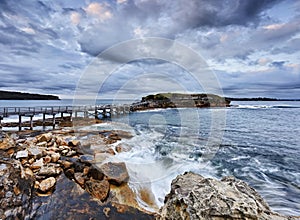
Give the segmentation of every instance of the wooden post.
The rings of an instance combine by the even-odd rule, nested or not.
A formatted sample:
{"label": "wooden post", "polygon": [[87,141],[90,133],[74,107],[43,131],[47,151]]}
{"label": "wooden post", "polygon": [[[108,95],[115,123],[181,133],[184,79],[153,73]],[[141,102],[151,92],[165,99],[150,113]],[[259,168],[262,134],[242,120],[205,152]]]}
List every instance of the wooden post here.
{"label": "wooden post", "polygon": [[61,113],[61,117],[63,120],[63,117],[64,113],[62,111]]}
{"label": "wooden post", "polygon": [[98,115],[97,106],[95,106],[95,110],[94,115],[95,113],[95,119],[98,119]]}
{"label": "wooden post", "polygon": [[33,130],[33,115],[30,115],[30,130]]}
{"label": "wooden post", "polygon": [[22,129],[22,117],[19,113],[19,131],[23,130]]}
{"label": "wooden post", "polygon": [[78,114],[77,116],[77,111],[75,111],[75,118],[77,118]]}
{"label": "wooden post", "polygon": [[55,114],[53,114],[52,125],[53,125],[53,129],[55,129]]}
{"label": "wooden post", "polygon": [[46,113],[43,113],[43,123],[42,121],[43,126],[43,130],[45,130],[45,127],[46,123],[45,125],[46,121]]}
{"label": "wooden post", "polygon": [[0,134],[2,131],[2,123],[3,117],[0,116]]}

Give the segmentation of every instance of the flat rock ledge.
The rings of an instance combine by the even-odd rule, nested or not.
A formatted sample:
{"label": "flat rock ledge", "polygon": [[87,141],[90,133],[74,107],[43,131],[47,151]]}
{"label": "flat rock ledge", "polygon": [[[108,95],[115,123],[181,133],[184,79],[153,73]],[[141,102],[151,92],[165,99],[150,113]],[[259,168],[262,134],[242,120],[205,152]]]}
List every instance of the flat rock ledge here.
{"label": "flat rock ledge", "polygon": [[282,216],[276,213],[272,212],[268,205],[256,191],[244,182],[233,177],[225,177],[220,181],[209,178],[205,178],[200,175],[189,172],[178,176],[172,181],[171,192],[166,196],[164,205],[160,210],[160,220],[173,219],[171,220],[192,219],[199,220],[203,219],[208,220],[230,219],[261,220],[275,220],[300,219],[299,217]]}

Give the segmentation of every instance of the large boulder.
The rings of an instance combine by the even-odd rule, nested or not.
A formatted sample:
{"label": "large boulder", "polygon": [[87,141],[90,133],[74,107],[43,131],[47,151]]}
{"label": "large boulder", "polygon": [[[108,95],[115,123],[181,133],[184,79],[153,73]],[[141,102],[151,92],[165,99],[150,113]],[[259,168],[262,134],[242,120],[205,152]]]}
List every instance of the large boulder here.
{"label": "large boulder", "polygon": [[120,185],[123,183],[124,183],[128,182],[129,178],[129,177],[126,166],[124,162],[116,163],[109,162],[102,165],[101,165],[100,169],[101,171],[109,182],[113,184]]}
{"label": "large boulder", "polygon": [[190,172],[180,175],[172,181],[171,192],[166,196],[164,205],[160,211],[161,216],[160,219],[206,219],[216,220],[223,219],[254,219],[267,220],[272,219],[276,220],[287,219],[294,219],[290,217],[284,217],[272,212],[261,196],[252,188],[244,182],[233,177],[225,177],[220,181],[213,179],[203,177],[193,173]]}
{"label": "large boulder", "polygon": [[109,193],[110,187],[109,182],[106,180],[100,180],[102,181],[94,180],[90,180],[85,183],[85,187],[86,191],[90,193],[93,197],[95,197],[103,202],[107,197]]}

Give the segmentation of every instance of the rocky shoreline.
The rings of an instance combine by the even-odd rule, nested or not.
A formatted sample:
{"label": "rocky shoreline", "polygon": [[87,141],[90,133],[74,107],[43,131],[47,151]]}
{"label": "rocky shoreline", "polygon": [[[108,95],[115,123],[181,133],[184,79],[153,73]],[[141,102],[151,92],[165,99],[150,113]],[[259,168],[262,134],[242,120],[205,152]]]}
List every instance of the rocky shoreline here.
{"label": "rocky shoreline", "polygon": [[[0,141],[0,219],[31,219],[35,218],[50,219],[300,219],[295,217],[286,217],[273,213],[256,191],[243,182],[230,177],[220,181],[209,179],[190,173],[180,175],[172,182],[171,191],[166,197],[164,206],[154,214],[140,207],[135,194],[128,184],[130,177],[127,171],[126,164],[122,162],[105,162],[106,158],[124,151],[130,150],[129,146],[123,146],[117,143],[122,139],[128,139],[132,137],[131,133],[119,130],[95,131],[75,131],[70,128],[45,132],[18,132],[8,135]],[[144,202],[158,210],[149,191],[145,190],[142,193]],[[94,149],[94,145],[102,146]]]}

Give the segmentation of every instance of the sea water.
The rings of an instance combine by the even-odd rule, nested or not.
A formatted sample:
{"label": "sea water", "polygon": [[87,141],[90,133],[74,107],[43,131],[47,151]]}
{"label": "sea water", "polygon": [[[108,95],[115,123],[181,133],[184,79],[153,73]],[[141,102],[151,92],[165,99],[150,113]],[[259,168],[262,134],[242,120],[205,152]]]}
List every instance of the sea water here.
{"label": "sea water", "polygon": [[[152,191],[157,206],[162,206],[165,195],[169,192],[171,182],[177,175],[187,171],[193,171],[206,177],[221,178],[225,176],[232,175],[246,182],[260,193],[274,211],[289,215],[300,215],[300,148],[299,144],[300,126],[300,102],[232,102],[232,107],[226,108],[205,108],[197,109],[191,108],[169,109],[135,112],[125,116],[113,118],[111,122],[92,126],[95,130],[119,129],[131,132],[135,136],[130,139],[122,139],[118,144],[126,145],[132,149],[128,152],[123,152],[107,160],[114,161],[125,161],[130,176],[130,187],[138,194],[139,190],[146,188]],[[34,102],[22,101],[18,103],[11,101],[1,102],[1,106],[10,107],[13,103],[17,106],[23,107],[34,106],[49,106],[54,104],[61,105],[72,105],[72,100],[67,101],[38,101]],[[140,204],[151,211],[145,202],[139,199]]]}
{"label": "sea water", "polygon": [[[123,117],[111,119],[113,124],[108,125],[113,129],[121,129],[133,132],[135,136],[130,140],[123,139],[121,143],[132,147],[131,151],[118,154],[109,160],[114,161],[125,161],[130,175],[130,186],[137,192],[141,189],[146,187],[152,191],[158,206],[162,206],[165,195],[169,192],[171,182],[177,175],[187,171],[192,171],[204,176],[220,179],[224,176],[232,175],[246,182],[260,193],[274,211],[289,215],[300,215],[300,148],[299,144],[300,126],[300,102],[233,102],[230,108],[169,109],[135,112]],[[220,130],[217,137],[222,139],[209,144],[209,140],[215,131]],[[151,210],[141,199],[140,204]],[[98,129],[106,129],[104,125],[99,124]],[[225,123],[218,124],[218,120],[223,121],[225,116]]]}

